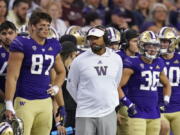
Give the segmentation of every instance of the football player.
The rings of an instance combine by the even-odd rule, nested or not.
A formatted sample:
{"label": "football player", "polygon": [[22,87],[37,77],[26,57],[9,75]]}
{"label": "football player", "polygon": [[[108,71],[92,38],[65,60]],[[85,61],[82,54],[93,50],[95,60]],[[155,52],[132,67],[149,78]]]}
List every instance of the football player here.
{"label": "football player", "polygon": [[[138,44],[138,38],[139,34],[138,32],[134,30],[128,29],[129,30],[125,30],[123,34],[123,39],[124,37],[123,41],[125,42],[123,42],[122,49],[121,50],[116,53],[121,56],[123,61],[127,57],[134,56],[138,55],[138,47],[137,42]],[[117,113],[118,118],[118,122],[117,135],[127,135],[131,134],[129,132],[129,124],[130,124],[128,120],[127,107],[122,105],[122,103],[118,108],[117,106],[118,115]],[[123,90],[125,93],[127,97],[127,93],[128,89],[126,85],[124,88],[123,86]]]}
{"label": "football player", "polygon": [[[69,93],[66,88],[66,85],[67,81],[65,80],[63,85],[62,86],[64,100],[66,108],[66,119],[65,126],[67,127],[71,126],[71,127],[75,128],[75,120],[76,104],[75,102]],[[77,54],[77,48],[76,44],[72,43],[74,42],[68,41],[64,41],[62,44],[62,50],[60,54],[61,57],[65,67],[67,75],[68,75],[69,70],[72,63],[75,58],[76,58]]]}
{"label": "football player", "polygon": [[[59,117],[56,117],[56,114],[58,110],[58,106],[57,101],[58,99],[62,99],[61,95],[62,96],[61,92],[60,94],[59,92],[57,97],[56,95],[53,99],[52,97],[53,101],[53,108],[54,118],[57,124],[55,125],[53,122],[53,125],[52,130],[53,130],[57,128],[59,131],[59,132],[63,131],[63,127],[62,129],[61,125],[58,124],[59,122]],[[31,32],[31,28],[27,25],[23,25],[18,31],[18,36],[29,36],[29,35]],[[48,37],[49,38],[54,38],[58,40],[59,40],[59,36],[56,31],[51,25],[50,27]],[[56,74],[54,70],[52,69],[50,73],[51,79],[51,85],[52,85],[55,79]]]}
{"label": "football player", "polygon": [[[172,93],[169,105],[165,107],[161,116],[161,135],[169,135],[170,129],[172,130],[173,134],[174,135],[179,135],[180,131],[179,125],[180,121],[180,90],[180,53],[175,52],[175,49],[178,44],[178,40],[177,37],[178,37],[177,33],[174,28],[168,27],[164,27],[160,30],[159,35],[159,36],[161,44],[161,48],[160,53],[161,51],[161,57],[164,61],[165,62],[165,66],[164,71],[168,78],[171,84],[172,89]],[[163,103],[163,88],[161,84],[159,85],[161,86],[158,89],[159,93],[159,97],[160,107]]]}
{"label": "football player", "polygon": [[[24,123],[24,135],[49,135],[51,130],[52,122],[52,101],[51,96],[59,96],[59,93],[62,93],[61,88],[60,88],[64,80],[65,76],[65,70],[59,54],[61,47],[59,43],[56,39],[52,38],[48,38],[50,30],[51,17],[47,14],[42,12],[35,12],[30,16],[29,22],[30,36],[18,36],[12,43],[10,47],[10,54],[8,62],[7,76],[5,96],[6,110],[5,114],[8,119],[12,119],[14,115],[22,119]],[[59,99],[57,98],[58,105],[60,106],[58,110],[58,115],[60,114],[62,118],[57,125],[64,125],[62,120],[65,113],[62,98]],[[55,81],[51,87],[50,84],[50,73],[52,68],[55,69],[56,75]],[[13,99],[15,95],[14,108],[13,105]]]}
{"label": "football player", "polygon": [[[140,50],[140,55],[124,59],[124,67],[122,79],[120,84],[119,89],[120,102],[128,107],[128,112],[130,125],[129,129],[130,131],[130,135],[159,135],[160,129],[160,113],[158,105],[158,98],[157,85],[160,81],[163,85],[164,102],[168,104],[171,93],[171,87],[169,82],[163,71],[164,63],[162,59],[158,57],[160,49],[160,43],[156,35],[151,31],[145,31],[140,35],[139,40],[138,46]],[[126,85],[128,86],[128,96],[127,98],[121,88]]]}
{"label": "football player", "polygon": [[[3,22],[0,26],[0,102],[3,103],[4,101],[5,84],[5,80],[7,64],[8,59],[9,55],[9,47],[11,43],[15,38],[17,34],[16,33],[16,29],[15,25],[11,22],[10,21],[7,21]],[[0,111],[1,111],[3,107],[1,103],[0,107]]]}

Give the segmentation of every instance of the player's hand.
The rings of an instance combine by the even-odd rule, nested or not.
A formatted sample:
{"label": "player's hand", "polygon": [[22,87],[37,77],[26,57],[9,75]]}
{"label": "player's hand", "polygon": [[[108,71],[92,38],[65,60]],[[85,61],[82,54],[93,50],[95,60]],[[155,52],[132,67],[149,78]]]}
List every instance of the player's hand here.
{"label": "player's hand", "polygon": [[161,105],[160,106],[160,112],[163,113],[165,112],[169,104],[169,102],[165,102]]}
{"label": "player's hand", "polygon": [[5,116],[8,120],[12,120],[15,116],[15,115],[12,111],[8,110],[5,111]]}
{"label": "player's hand", "polygon": [[133,115],[137,114],[137,112],[135,104],[130,101],[125,95],[124,97],[120,99],[120,103],[121,103],[129,108],[128,109],[127,112],[128,110],[128,115],[131,116],[135,116]]}
{"label": "player's hand", "polygon": [[166,111],[167,107],[166,105],[161,105],[160,108],[160,112],[163,113]]}
{"label": "player's hand", "polygon": [[131,116],[133,116],[137,114],[136,106],[137,105],[133,104],[128,108],[127,112],[128,110],[128,115]]}
{"label": "player's hand", "polygon": [[123,119],[125,119],[125,116],[121,115],[122,114],[117,113],[117,120],[119,125],[121,125],[123,123]]}
{"label": "player's hand", "polygon": [[160,105],[160,110],[162,113],[166,111],[164,110],[166,110],[168,106],[170,101],[170,97],[168,96],[164,96],[164,101],[162,105]]}
{"label": "player's hand", "polygon": [[64,126],[59,125],[58,127],[57,125],[57,129],[60,134],[61,135],[66,135],[66,130]]}
{"label": "player's hand", "polygon": [[55,86],[53,86],[47,90],[47,93],[51,95],[51,96],[55,96],[58,92],[60,89],[56,84]]}
{"label": "player's hand", "polygon": [[56,117],[60,117],[60,119],[56,126],[60,126],[58,125],[63,126],[64,126],[65,122],[66,112],[65,111],[65,107],[64,106],[60,106],[58,109],[57,114],[56,112]]}
{"label": "player's hand", "polygon": [[5,115],[7,119],[12,120],[15,116],[15,111],[13,107],[13,104],[11,100],[7,100],[6,102],[5,100],[5,106],[6,108]]}

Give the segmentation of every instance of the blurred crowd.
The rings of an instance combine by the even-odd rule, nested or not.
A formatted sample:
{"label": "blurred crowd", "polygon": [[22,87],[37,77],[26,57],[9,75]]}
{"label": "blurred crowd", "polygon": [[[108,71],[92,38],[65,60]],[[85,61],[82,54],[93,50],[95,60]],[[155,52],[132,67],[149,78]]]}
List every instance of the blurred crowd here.
{"label": "blurred crowd", "polygon": [[32,12],[37,10],[44,11],[50,14],[53,19],[52,25],[56,30],[59,36],[63,36],[67,28],[73,25],[83,26],[90,26],[99,25],[112,26],[119,30],[124,29],[130,28],[139,31],[137,32],[142,32],[146,30],[151,30],[156,33],[164,26],[170,26],[175,27],[179,32],[180,28],[180,0],[0,0],[0,24],[6,20],[12,21],[18,29],[19,28],[28,23],[28,19]]}

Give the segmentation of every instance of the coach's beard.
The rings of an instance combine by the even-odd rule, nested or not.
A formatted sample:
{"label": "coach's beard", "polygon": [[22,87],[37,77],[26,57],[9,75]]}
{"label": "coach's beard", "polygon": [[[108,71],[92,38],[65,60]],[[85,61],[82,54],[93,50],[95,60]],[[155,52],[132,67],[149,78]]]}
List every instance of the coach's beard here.
{"label": "coach's beard", "polygon": [[104,48],[105,48],[104,44],[103,46],[95,45],[91,45],[91,49],[94,53],[98,53],[100,51]]}

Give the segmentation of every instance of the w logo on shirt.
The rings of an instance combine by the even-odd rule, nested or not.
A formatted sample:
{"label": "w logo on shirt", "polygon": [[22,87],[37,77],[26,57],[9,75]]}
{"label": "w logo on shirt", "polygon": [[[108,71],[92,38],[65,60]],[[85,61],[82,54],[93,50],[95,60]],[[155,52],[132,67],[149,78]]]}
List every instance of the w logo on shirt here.
{"label": "w logo on shirt", "polygon": [[107,74],[107,70],[108,66],[97,66],[93,67],[95,68],[98,75],[99,76],[103,76],[101,75],[105,76]]}

